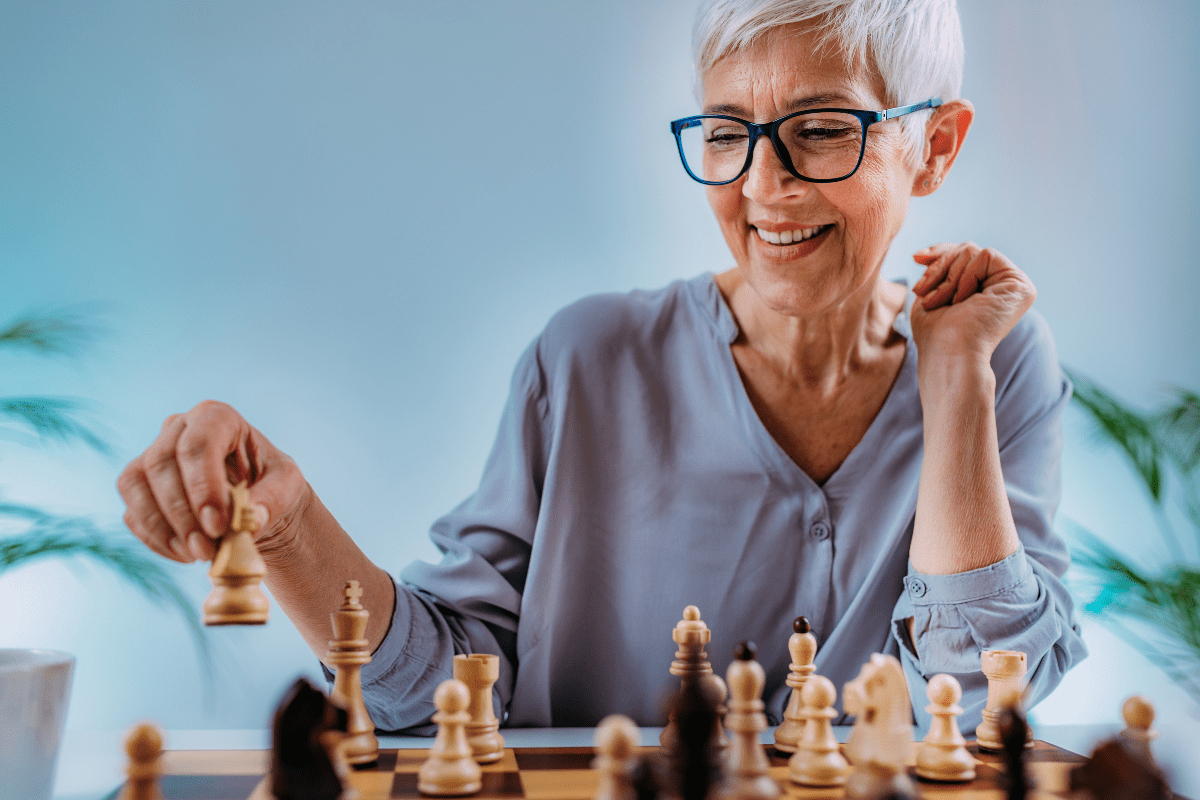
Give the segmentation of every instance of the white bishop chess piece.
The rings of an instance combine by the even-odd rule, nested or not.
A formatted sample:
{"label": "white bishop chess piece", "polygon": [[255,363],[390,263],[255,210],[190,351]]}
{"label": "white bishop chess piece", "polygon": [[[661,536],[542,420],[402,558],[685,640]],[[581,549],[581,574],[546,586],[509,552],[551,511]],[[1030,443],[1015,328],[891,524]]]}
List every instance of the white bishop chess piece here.
{"label": "white bishop chess piece", "polygon": [[776,750],[788,753],[795,753],[803,735],[805,723],[801,693],[806,681],[815,669],[813,664],[817,648],[816,638],[811,632],[811,627],[806,617],[800,616],[793,621],[793,633],[788,640],[788,647],[791,658],[790,671],[786,683],[792,690],[789,700],[784,712],[784,720],[776,729],[774,734]]}
{"label": "white bishop chess piece", "polygon": [[726,755],[725,778],[716,795],[719,800],[777,800],[782,790],[769,774],[769,764],[759,740],[760,733],[768,727],[761,696],[765,683],[765,672],[755,659],[756,652],[753,643],[743,642],[738,647],[726,675],[729,697],[725,726],[730,735],[731,742]]}

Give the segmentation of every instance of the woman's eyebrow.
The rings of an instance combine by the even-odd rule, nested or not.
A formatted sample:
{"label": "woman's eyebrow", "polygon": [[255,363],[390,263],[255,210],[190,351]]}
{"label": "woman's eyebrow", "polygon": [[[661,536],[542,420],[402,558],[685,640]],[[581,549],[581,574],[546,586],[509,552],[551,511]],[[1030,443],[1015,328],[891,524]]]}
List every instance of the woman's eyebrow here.
{"label": "woman's eyebrow", "polygon": [[[844,105],[858,102],[849,95],[839,92],[809,95],[788,101],[784,106],[783,110],[787,113],[809,107],[818,107],[833,104],[839,104]],[[705,107],[703,113],[708,114],[721,114],[748,118],[749,112],[744,108],[736,104],[718,104]]]}

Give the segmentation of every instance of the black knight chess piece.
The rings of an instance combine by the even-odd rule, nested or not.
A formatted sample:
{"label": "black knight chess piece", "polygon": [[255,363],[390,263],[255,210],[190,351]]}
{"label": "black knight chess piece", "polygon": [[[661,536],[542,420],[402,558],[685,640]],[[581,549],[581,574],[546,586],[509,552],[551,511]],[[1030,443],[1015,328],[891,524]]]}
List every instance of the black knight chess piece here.
{"label": "black knight chess piece", "polygon": [[277,800],[336,800],[343,795],[343,781],[347,768],[337,749],[337,743],[344,735],[348,719],[346,711],[335,704],[322,692],[304,678],[299,678],[286,691],[277,708],[274,719],[270,772],[271,792]]}

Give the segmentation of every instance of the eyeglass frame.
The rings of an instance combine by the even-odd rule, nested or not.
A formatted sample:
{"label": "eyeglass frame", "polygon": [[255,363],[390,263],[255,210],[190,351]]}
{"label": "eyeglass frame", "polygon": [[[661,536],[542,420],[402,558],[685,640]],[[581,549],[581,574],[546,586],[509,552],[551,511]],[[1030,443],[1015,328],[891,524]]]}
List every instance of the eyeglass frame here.
{"label": "eyeglass frame", "polygon": [[[701,184],[713,186],[727,185],[740,179],[750,168],[758,139],[765,136],[772,142],[775,151],[781,162],[790,174],[803,181],[815,183],[832,183],[848,179],[856,173],[864,157],[868,128],[871,124],[897,118],[920,110],[937,108],[944,103],[940,98],[933,98],[919,103],[878,111],[832,108],[806,109],[791,113],[767,123],[756,123],[732,116],[717,114],[704,114],[685,117],[671,122],[671,131],[675,137],[682,164],[690,177]],[[797,171],[786,147],[779,138],[779,128],[785,122],[798,116],[823,112],[843,113],[855,116],[862,123],[862,141],[857,162],[851,172],[840,178],[821,179],[805,177]],[[750,132],[746,161],[735,177],[726,181],[708,181],[697,177],[688,164],[681,136],[682,131],[700,124],[703,119],[723,119],[738,122],[745,126]]]}

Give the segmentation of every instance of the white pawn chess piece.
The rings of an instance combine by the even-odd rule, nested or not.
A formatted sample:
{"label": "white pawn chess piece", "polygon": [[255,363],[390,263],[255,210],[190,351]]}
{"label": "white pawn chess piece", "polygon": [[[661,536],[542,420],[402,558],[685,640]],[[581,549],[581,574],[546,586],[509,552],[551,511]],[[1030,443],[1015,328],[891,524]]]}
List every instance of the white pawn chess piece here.
{"label": "white pawn chess piece", "polygon": [[782,790],[769,775],[769,764],[759,740],[760,733],[766,729],[767,722],[761,697],[765,682],[764,670],[755,659],[754,645],[744,641],[736,650],[736,657],[727,670],[726,679],[729,695],[725,726],[731,737],[731,743],[727,752],[725,779],[716,795],[723,800],[777,800]]}
{"label": "white pawn chess piece", "polygon": [[784,720],[776,729],[774,734],[776,750],[789,753],[795,753],[803,734],[805,719],[802,712],[804,704],[801,698],[801,693],[806,681],[815,669],[813,663],[817,648],[816,638],[811,632],[811,627],[806,617],[800,616],[793,621],[793,633],[788,640],[788,648],[791,656],[790,671],[786,683],[792,690],[784,715]]}
{"label": "white pawn chess piece", "polygon": [[932,719],[929,730],[917,753],[915,772],[919,777],[931,780],[947,782],[966,782],[974,779],[976,775],[974,760],[965,745],[965,740],[958,727],[957,719],[964,711],[958,703],[962,695],[961,686],[953,676],[946,674],[937,674],[928,682],[927,693],[930,703],[926,708]]}
{"label": "white pawn chess piece", "polygon": [[480,767],[474,758],[464,730],[471,717],[467,711],[470,695],[468,688],[460,681],[452,679],[441,682],[435,693],[434,701],[437,711],[432,718],[438,725],[438,731],[428,759],[420,768],[418,774],[418,790],[424,794],[439,796],[467,795],[480,791],[482,784]]}
{"label": "white pawn chess piece", "polygon": [[[1017,704],[1024,686],[1024,680],[1027,670],[1027,656],[1024,652],[1004,650],[986,650],[981,653],[981,668],[988,680],[988,693],[985,707],[982,712],[982,719],[976,730],[977,746],[984,751],[1000,752],[1004,750],[999,727],[1000,710],[1013,703],[1011,699],[1015,694]],[[1025,747],[1033,747],[1032,731],[1030,730]]]}
{"label": "white pawn chess piece", "polygon": [[470,718],[466,728],[469,743],[476,761],[482,764],[492,763],[501,759],[504,753],[505,741],[499,731],[499,721],[494,712],[492,696],[492,689],[499,676],[499,656],[488,654],[459,654],[454,657],[454,677],[466,684],[470,692],[468,711]]}
{"label": "white pawn chess piece", "polygon": [[637,794],[631,780],[632,771],[630,763],[640,743],[639,729],[632,719],[623,715],[615,714],[604,718],[597,727],[595,733],[595,748],[598,754],[592,764],[598,773],[598,787],[593,800],[635,800]]}
{"label": "white pawn chess piece", "polygon": [[832,719],[839,715],[832,707],[836,699],[836,689],[830,680],[819,674],[808,677],[801,694],[804,724],[802,737],[788,763],[789,777],[793,782],[804,786],[825,787],[839,786],[845,783],[850,766],[842,754],[832,728]]}
{"label": "white pawn chess piece", "polygon": [[1159,734],[1152,727],[1155,716],[1155,710],[1148,698],[1140,695],[1133,695],[1125,700],[1122,706],[1122,715],[1126,726],[1121,732],[1120,736],[1128,751],[1148,765],[1155,766],[1155,761],[1150,745]]}
{"label": "white pawn chess piece", "polygon": [[125,747],[129,760],[127,771],[127,782],[120,796],[120,800],[161,800],[162,796],[159,789],[159,779],[162,773],[161,755],[163,748],[163,740],[161,732],[153,724],[143,723],[134,728],[126,738]]}

